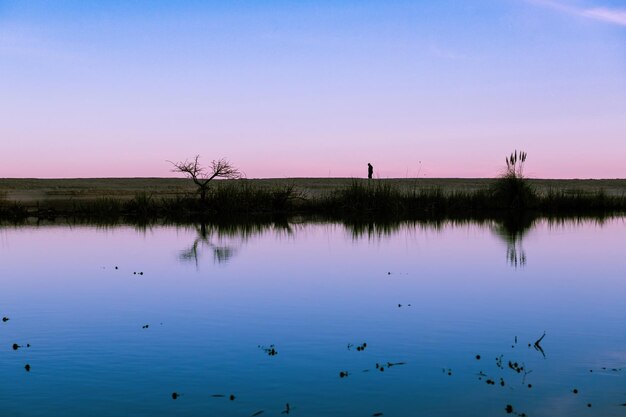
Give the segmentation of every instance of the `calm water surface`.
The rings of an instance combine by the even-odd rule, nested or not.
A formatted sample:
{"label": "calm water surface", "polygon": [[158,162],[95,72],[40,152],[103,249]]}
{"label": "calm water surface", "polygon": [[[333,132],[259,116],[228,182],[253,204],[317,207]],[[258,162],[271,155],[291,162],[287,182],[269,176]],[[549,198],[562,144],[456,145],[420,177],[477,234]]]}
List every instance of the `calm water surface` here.
{"label": "calm water surface", "polygon": [[[228,231],[200,227],[106,228],[80,226],[0,228],[0,316],[10,319],[0,323],[0,416],[254,416],[279,416],[284,412],[297,416],[502,416],[510,404],[513,412],[530,416],[626,416],[626,227],[625,218],[610,221],[555,224],[541,221],[523,233],[512,233],[496,223],[432,226],[405,225],[390,229],[373,226],[358,229],[332,224],[306,224]],[[538,347],[533,344],[546,332]]]}

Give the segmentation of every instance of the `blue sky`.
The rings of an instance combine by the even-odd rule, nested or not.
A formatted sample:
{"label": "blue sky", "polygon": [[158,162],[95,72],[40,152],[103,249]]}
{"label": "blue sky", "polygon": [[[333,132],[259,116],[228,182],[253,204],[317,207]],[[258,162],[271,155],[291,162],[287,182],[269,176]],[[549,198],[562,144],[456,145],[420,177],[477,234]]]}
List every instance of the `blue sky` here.
{"label": "blue sky", "polygon": [[362,176],[371,161],[379,177],[481,177],[497,175],[508,152],[522,148],[528,152],[527,173],[536,177],[626,177],[626,2],[588,1],[509,0],[461,2],[367,1],[150,2],[28,1],[0,1],[0,152],[3,156],[0,177],[171,176],[166,160],[181,160],[200,153],[205,160],[226,156],[250,177],[333,176]]}

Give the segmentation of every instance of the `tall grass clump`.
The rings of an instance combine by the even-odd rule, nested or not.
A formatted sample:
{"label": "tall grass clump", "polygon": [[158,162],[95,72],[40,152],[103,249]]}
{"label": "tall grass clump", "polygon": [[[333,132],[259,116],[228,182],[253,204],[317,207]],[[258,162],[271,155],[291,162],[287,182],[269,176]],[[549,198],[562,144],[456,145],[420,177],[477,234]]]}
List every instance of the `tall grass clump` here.
{"label": "tall grass clump", "polygon": [[206,208],[210,212],[216,213],[220,215],[243,214],[282,213],[293,210],[295,205],[302,197],[299,191],[292,185],[286,185],[281,187],[267,188],[263,188],[251,185],[244,181],[242,182],[220,184],[212,189],[208,193],[206,201]]}
{"label": "tall grass clump", "polygon": [[395,215],[403,211],[404,201],[405,195],[397,188],[388,183],[380,181],[364,181],[354,180],[350,185],[328,197],[326,203],[326,209],[347,213],[356,214]]}
{"label": "tall grass clump", "polygon": [[515,150],[509,157],[505,158],[506,168],[503,174],[495,181],[490,190],[493,201],[494,208],[519,210],[533,207],[536,203],[538,198],[537,194],[525,178],[523,172],[524,166],[527,156],[526,152]]}
{"label": "tall grass clump", "polygon": [[124,204],[121,200],[112,198],[101,198],[95,200],[74,202],[72,210],[73,215],[85,218],[99,219],[111,219],[120,217],[124,213],[123,208]]}
{"label": "tall grass clump", "polygon": [[144,192],[140,192],[135,194],[134,198],[123,205],[124,214],[134,216],[139,218],[154,217],[159,214],[159,206],[155,200],[154,200],[152,195]]}
{"label": "tall grass clump", "polygon": [[18,202],[8,202],[6,196],[6,192],[2,192],[0,195],[0,219],[7,219],[12,221],[16,221],[26,219],[28,216],[28,209]]}
{"label": "tall grass clump", "polygon": [[550,190],[546,195],[541,197],[541,205],[542,211],[549,214],[560,213],[590,213],[622,212],[626,211],[626,196],[617,196],[607,195],[604,190],[600,190],[594,193],[585,193],[579,190],[577,191]]}

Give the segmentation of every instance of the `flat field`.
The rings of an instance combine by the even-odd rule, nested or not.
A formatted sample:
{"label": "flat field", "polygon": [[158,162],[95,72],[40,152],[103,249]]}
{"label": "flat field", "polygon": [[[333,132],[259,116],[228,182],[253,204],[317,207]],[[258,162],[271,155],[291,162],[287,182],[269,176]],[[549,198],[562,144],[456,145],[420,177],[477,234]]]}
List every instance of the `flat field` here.
{"label": "flat field", "polygon": [[[140,193],[145,193],[156,198],[174,197],[195,193],[195,186],[190,180],[182,178],[90,178],[86,179],[0,179],[0,199],[9,202],[19,202],[26,206],[64,206],[68,203],[102,198],[129,199]],[[228,183],[245,183],[251,186],[271,188],[293,185],[308,198],[314,198],[340,189],[347,186],[353,181],[369,181],[365,179],[341,178],[286,178],[282,179],[247,179],[222,181],[217,179],[213,185]],[[592,193],[602,190],[608,195],[626,196],[626,179],[529,179],[530,184],[541,194],[551,190],[563,191],[569,193]],[[380,181],[408,191],[430,189],[440,189],[447,193],[462,191],[472,191],[489,188],[494,179],[438,178],[409,179],[376,179],[371,181]]]}

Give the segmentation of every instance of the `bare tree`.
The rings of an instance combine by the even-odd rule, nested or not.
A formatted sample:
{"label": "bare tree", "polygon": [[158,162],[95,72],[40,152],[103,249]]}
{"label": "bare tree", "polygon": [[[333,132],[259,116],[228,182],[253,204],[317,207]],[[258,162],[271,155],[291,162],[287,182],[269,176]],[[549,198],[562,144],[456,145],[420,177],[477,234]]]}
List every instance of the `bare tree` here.
{"label": "bare tree", "polygon": [[194,182],[198,187],[200,198],[203,203],[206,201],[206,197],[209,187],[209,182],[215,178],[237,179],[241,177],[241,172],[236,168],[227,160],[223,158],[217,160],[213,160],[208,167],[201,166],[199,162],[199,155],[196,155],[192,161],[176,162],[169,161],[174,167],[171,172],[179,172],[184,174]]}

